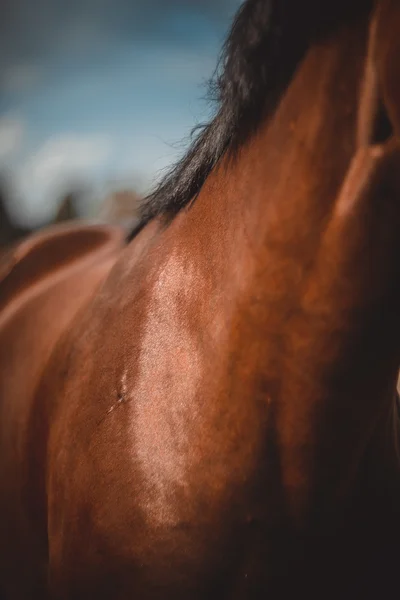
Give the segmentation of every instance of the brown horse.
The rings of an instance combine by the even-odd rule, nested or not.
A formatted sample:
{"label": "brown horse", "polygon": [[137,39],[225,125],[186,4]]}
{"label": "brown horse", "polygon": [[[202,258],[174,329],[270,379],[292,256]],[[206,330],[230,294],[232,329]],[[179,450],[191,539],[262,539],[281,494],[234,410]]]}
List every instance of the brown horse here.
{"label": "brown horse", "polygon": [[143,206],[143,221],[126,247],[118,229],[80,226],[50,230],[23,243],[4,267],[0,299],[0,433],[0,581],[6,599],[251,599],[307,597],[314,599],[399,598],[398,569],[400,554],[400,485],[395,388],[400,356],[400,8],[398,0],[247,0],[239,12],[224,50],[222,68],[215,80],[219,103],[215,118],[199,134],[189,152]]}

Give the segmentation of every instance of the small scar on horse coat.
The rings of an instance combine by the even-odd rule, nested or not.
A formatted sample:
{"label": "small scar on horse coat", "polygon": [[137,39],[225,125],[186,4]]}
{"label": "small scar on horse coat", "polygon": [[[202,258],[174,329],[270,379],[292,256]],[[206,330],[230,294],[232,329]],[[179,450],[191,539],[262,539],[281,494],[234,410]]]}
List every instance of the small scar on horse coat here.
{"label": "small scar on horse coat", "polygon": [[126,398],[124,396],[121,392],[118,392],[117,397],[117,402],[114,403],[108,410],[106,414],[108,415],[109,414],[114,411],[117,407],[126,402]]}
{"label": "small scar on horse coat", "polygon": [[117,394],[117,401],[113,403],[103,416],[98,422],[98,426],[102,424],[106,418],[106,417],[112,413],[119,407],[123,404],[125,404],[127,401],[124,395],[119,392]]}
{"label": "small scar on horse coat", "polygon": [[127,391],[127,385],[126,383],[127,375],[125,371],[121,379],[121,384],[117,390],[117,399],[106,412],[98,424],[99,425],[104,421],[106,417],[116,410],[120,406],[127,403],[129,399]]}

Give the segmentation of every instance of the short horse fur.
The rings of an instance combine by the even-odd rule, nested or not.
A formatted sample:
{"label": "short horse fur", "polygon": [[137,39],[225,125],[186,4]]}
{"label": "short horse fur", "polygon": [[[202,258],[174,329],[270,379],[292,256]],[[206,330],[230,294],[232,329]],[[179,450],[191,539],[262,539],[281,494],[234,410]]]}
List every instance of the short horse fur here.
{"label": "short horse fur", "polygon": [[212,87],[217,99],[215,118],[199,132],[189,151],[142,206],[142,221],[127,245],[119,228],[84,225],[59,226],[31,237],[2,259],[0,298],[0,586],[6,600],[46,599],[251,599],[307,597],[311,599],[397,598],[400,530],[400,479],[395,391],[400,354],[400,4],[395,0],[335,0],[246,0],[235,19]]}

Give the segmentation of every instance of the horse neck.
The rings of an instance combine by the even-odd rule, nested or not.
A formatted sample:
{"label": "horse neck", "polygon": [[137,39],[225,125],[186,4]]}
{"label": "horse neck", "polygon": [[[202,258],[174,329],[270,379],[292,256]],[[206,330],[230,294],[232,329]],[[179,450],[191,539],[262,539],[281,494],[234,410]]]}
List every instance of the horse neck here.
{"label": "horse neck", "polygon": [[226,388],[239,401],[261,399],[268,407],[268,421],[280,456],[281,480],[290,514],[301,524],[316,508],[348,497],[379,423],[387,425],[387,416],[392,409],[393,389],[399,357],[399,326],[396,305],[399,299],[397,266],[399,206],[394,200],[393,165],[398,164],[398,154],[360,146],[360,110],[365,80],[369,25],[365,22],[344,27],[328,41],[310,49],[274,115],[240,151],[234,160],[226,158],[210,177],[190,212],[177,218],[172,230],[180,229],[196,248],[197,268],[208,283],[207,293],[213,298],[212,327],[220,353],[227,366]]}

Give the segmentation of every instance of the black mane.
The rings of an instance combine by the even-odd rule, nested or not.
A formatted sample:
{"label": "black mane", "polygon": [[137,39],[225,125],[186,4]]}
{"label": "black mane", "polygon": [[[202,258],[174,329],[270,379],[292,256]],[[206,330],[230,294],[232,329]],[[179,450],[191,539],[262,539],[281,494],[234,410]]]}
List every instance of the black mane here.
{"label": "black mane", "polygon": [[229,152],[232,157],[237,150],[254,132],[262,120],[273,113],[281,96],[289,84],[296,69],[311,43],[326,36],[342,24],[371,9],[373,0],[247,0],[238,11],[229,35],[224,45],[216,72],[210,84],[210,97],[218,104],[215,116],[209,124],[201,127],[185,156],[179,161],[151,195],[145,199],[140,210],[143,223],[161,214],[168,220],[195,199],[209,174],[224,154]]}

